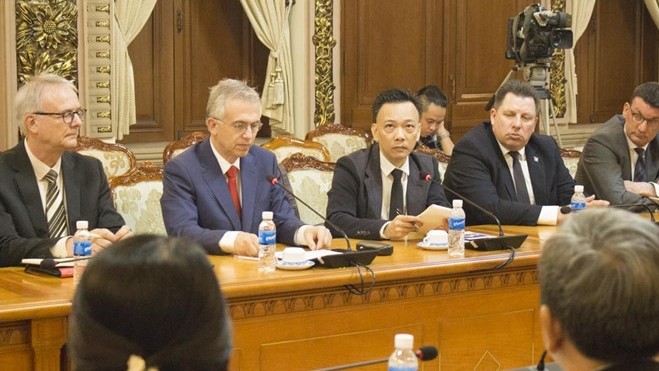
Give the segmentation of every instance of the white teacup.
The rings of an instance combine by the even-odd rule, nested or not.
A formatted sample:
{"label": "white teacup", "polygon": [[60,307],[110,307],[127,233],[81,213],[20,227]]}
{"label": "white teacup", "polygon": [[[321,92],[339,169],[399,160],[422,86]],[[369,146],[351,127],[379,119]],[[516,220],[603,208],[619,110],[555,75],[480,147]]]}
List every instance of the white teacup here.
{"label": "white teacup", "polygon": [[283,250],[282,259],[284,262],[297,263],[306,261],[304,249],[299,247],[287,247]]}
{"label": "white teacup", "polygon": [[436,245],[440,245],[447,244],[448,242],[448,234],[446,231],[442,230],[429,230],[423,240],[424,244]]}

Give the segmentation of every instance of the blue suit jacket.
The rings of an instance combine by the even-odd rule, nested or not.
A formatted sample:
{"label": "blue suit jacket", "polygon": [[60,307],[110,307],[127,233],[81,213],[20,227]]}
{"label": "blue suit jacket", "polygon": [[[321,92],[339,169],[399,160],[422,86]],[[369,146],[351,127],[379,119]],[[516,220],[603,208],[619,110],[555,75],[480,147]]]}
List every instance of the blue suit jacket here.
{"label": "blue suit jacket", "polygon": [[[511,173],[495,138],[490,122],[484,122],[471,129],[456,145],[448,165],[444,182],[446,186],[458,192],[496,215],[502,224],[521,225],[535,225],[543,205],[568,205],[574,190],[574,182],[563,162],[557,145],[551,137],[534,133],[525,147],[525,151],[535,198],[535,205],[518,202]],[[464,203],[468,225],[496,223],[491,217]],[[458,198],[447,190],[446,193],[451,199]]]}
{"label": "blue suit jacket", "polygon": [[[17,146],[0,154],[0,266],[20,265],[22,258],[45,258],[52,257],[50,250],[59,239],[49,238],[47,220],[42,203],[33,167],[30,163],[23,140]],[[105,174],[99,160],[73,152],[64,152],[61,159],[61,171],[63,175],[69,235],[74,235],[76,220],[87,220],[90,228],[106,228],[115,232],[125,224],[123,218],[115,210]]]}
{"label": "blue suit jacket", "polygon": [[[388,221],[381,218],[382,200],[382,180],[380,167],[379,146],[375,144],[368,148],[360,150],[339,159],[336,165],[332,183],[332,187],[328,194],[327,218],[345,231],[349,238],[380,239],[380,229]],[[441,179],[438,169],[438,163],[434,158],[420,153],[412,152],[410,156],[409,165],[410,175],[408,179],[406,197],[408,214],[417,215],[424,211],[430,204],[435,204],[448,207],[449,205],[441,185]],[[427,174],[433,179],[429,181],[422,179]],[[332,230],[335,235],[341,235]]]}
{"label": "blue suit jacket", "polygon": [[296,216],[283,190],[270,184],[266,179],[267,175],[280,176],[275,155],[257,146],[252,146],[247,155],[240,159],[242,206],[242,221],[238,216],[231,199],[226,179],[212,150],[209,138],[184,152],[167,163],[164,170],[161,204],[166,229],[169,235],[188,237],[198,242],[212,254],[222,254],[218,243],[226,231],[242,231],[257,234],[263,211],[273,211],[276,226],[278,242],[293,245],[295,232],[303,224]]}

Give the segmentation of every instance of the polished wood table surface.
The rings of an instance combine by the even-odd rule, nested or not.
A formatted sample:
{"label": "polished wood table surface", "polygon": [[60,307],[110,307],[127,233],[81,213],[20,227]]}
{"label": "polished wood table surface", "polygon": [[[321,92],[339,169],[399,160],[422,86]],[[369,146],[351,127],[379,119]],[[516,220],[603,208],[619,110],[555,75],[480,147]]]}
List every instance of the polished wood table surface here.
{"label": "polished wood table surface", "polygon": [[[461,370],[487,370],[514,367],[536,363],[542,350],[537,314],[539,300],[536,265],[543,241],[555,231],[555,227],[526,227],[504,226],[506,235],[530,234],[513,261],[503,269],[493,269],[509,258],[510,251],[479,252],[467,250],[464,258],[449,258],[446,251],[423,250],[416,245],[420,240],[396,241],[393,256],[378,256],[370,266],[374,275],[361,268],[366,288],[373,286],[365,295],[351,293],[345,285],[360,285],[360,276],[356,268],[316,268],[299,271],[258,272],[256,262],[225,256],[210,256],[228,303],[233,322],[234,340],[231,368],[245,370],[287,370],[320,368],[387,357],[393,347],[394,334],[404,332],[415,334],[415,346],[434,345],[441,351],[438,359],[423,363],[424,369]],[[0,269],[0,365],[10,365],[13,370],[59,370],[61,366],[60,350],[66,341],[67,318],[75,288],[72,280],[26,274],[20,267]],[[477,226],[468,230],[496,234],[495,226]],[[345,240],[334,239],[333,248],[345,248]],[[369,369],[383,369],[381,365]]]}

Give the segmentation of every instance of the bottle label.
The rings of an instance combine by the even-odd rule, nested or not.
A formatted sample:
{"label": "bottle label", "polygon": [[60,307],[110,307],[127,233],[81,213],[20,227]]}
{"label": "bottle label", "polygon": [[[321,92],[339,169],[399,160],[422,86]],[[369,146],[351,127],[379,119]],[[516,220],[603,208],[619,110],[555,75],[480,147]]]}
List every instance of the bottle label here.
{"label": "bottle label", "polygon": [[584,201],[572,201],[570,207],[571,205],[572,212],[577,212],[585,208],[586,206],[586,202]]}
{"label": "bottle label", "polygon": [[276,232],[277,231],[274,230],[270,231],[259,231],[259,244],[262,245],[268,245],[275,244],[276,242]]}
{"label": "bottle label", "polygon": [[73,245],[74,247],[74,255],[79,256],[84,256],[91,255],[92,253],[92,245],[91,241],[74,241]]}
{"label": "bottle label", "polygon": [[451,230],[461,230],[465,229],[465,218],[449,218],[448,222],[450,231]]}

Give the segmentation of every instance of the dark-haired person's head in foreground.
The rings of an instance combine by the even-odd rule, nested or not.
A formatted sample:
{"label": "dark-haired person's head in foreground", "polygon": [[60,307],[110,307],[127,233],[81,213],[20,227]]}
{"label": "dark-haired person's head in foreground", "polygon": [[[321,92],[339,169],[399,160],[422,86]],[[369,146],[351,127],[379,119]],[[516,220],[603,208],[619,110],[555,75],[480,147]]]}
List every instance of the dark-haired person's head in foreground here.
{"label": "dark-haired person's head in foreground", "polygon": [[540,319],[545,346],[555,360],[566,370],[658,370],[659,364],[651,359],[659,355],[659,228],[641,217],[623,210],[611,209],[587,209],[569,218],[545,244],[539,264],[541,299]]}
{"label": "dark-haired person's head in foreground", "polygon": [[87,268],[75,295],[69,330],[69,348],[75,370],[126,370],[128,363],[145,363],[145,369],[154,368],[160,371],[171,370],[226,370],[231,351],[231,327],[224,298],[220,290],[216,276],[204,250],[194,242],[152,235],[139,235],[115,244],[94,257]]}

